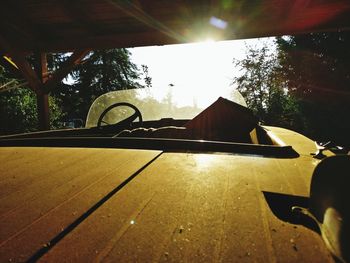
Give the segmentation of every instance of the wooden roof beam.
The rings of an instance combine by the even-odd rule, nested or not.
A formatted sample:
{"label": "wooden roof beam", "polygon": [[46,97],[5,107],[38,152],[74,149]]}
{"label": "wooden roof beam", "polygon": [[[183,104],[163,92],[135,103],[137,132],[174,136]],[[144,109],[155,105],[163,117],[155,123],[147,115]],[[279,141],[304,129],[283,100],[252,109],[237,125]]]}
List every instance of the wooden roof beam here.
{"label": "wooden roof beam", "polygon": [[7,42],[0,34],[0,47],[11,57],[12,61],[16,64],[18,68],[21,72],[23,76],[28,82],[29,86],[35,93],[40,94],[42,93],[42,87],[43,85],[36,73],[29,63],[26,59],[26,54],[23,52],[13,49],[11,43]]}

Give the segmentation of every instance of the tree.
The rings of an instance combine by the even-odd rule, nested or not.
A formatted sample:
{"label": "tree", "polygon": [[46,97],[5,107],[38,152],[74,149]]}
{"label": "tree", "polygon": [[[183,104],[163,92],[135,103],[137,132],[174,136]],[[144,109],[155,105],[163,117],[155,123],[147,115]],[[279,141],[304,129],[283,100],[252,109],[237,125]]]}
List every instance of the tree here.
{"label": "tree", "polygon": [[277,125],[289,128],[293,128],[298,130],[302,129],[303,121],[299,111],[298,104],[294,97],[289,94],[281,69],[278,58],[265,43],[261,48],[257,48],[248,46],[246,57],[242,60],[234,60],[235,66],[240,67],[241,75],[234,77],[233,83],[237,85],[237,88],[246,100],[247,104],[260,119],[263,123],[270,125]]}
{"label": "tree", "polygon": [[[54,95],[60,98],[63,102],[63,108],[69,118],[78,118],[85,119],[91,104],[97,97],[109,91],[126,89],[141,88],[145,86],[150,87],[152,79],[149,75],[147,66],[142,65],[142,73],[135,64],[130,61],[130,52],[126,49],[111,49],[109,50],[98,50],[90,52],[82,64],[77,66],[72,72],[67,81],[54,91]],[[65,58],[61,55],[56,60],[62,62]],[[144,85],[140,84],[142,81],[143,76]]]}
{"label": "tree", "polygon": [[[0,90],[0,134],[6,134],[26,132],[37,130],[38,126],[36,103],[36,94],[25,85],[20,85],[19,81],[8,77],[4,68],[0,66],[0,86],[4,87],[7,83],[6,90]],[[59,128],[60,124],[59,120],[62,118],[62,113],[59,107],[59,103],[57,99],[53,97],[49,97],[49,104],[51,112],[51,117],[50,122],[51,128]]]}
{"label": "tree", "polygon": [[[109,91],[116,90],[147,87],[151,87],[152,83],[152,79],[149,74],[147,65],[142,65],[142,71],[139,70],[136,65],[130,61],[130,52],[125,49],[112,49],[110,50],[99,50],[90,52],[82,64],[75,68],[65,81],[61,82],[58,87],[51,92],[49,99],[51,128],[58,128],[65,119],[78,118],[85,120],[87,114],[90,106],[95,98]],[[12,89],[12,90],[0,93],[1,99],[0,111],[2,123],[7,123],[2,126],[1,133],[7,133],[22,132],[36,130],[37,123],[36,102],[35,95],[30,89]],[[63,53],[57,53],[55,54],[48,54],[47,58],[48,64],[48,71],[53,72],[60,67],[70,55]],[[0,86],[13,80],[12,86],[24,81],[21,76],[17,71],[13,72],[0,68]],[[34,56],[28,58],[34,69]]]}
{"label": "tree", "polygon": [[319,140],[331,140],[339,144],[350,145],[350,125],[349,121],[350,107],[350,32],[332,32],[330,33],[314,33],[296,36],[277,38],[278,56],[279,61],[289,92],[297,97],[299,101],[301,111],[307,121],[308,126],[305,133]]}
{"label": "tree", "polygon": [[236,65],[242,68],[242,75],[234,79],[239,89],[246,98],[249,105],[265,123],[288,127],[297,130],[318,141],[330,141],[350,147],[350,122],[348,121],[350,113],[350,32],[333,32],[329,33],[313,33],[302,35],[276,38],[277,50],[275,54],[269,53],[266,46],[260,49],[249,48],[246,58],[241,61],[235,61]]}

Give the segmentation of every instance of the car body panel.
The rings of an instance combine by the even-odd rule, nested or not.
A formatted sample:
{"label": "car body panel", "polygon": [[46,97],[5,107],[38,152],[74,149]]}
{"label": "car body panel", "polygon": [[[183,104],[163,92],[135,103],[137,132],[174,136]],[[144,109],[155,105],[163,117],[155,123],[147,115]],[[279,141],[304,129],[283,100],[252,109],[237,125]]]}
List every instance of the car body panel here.
{"label": "car body panel", "polygon": [[[54,261],[64,255],[72,262],[87,258],[113,262],[181,261],[194,262],[226,262],[249,261],[284,262],[288,261],[323,262],[332,260],[320,236],[307,228],[283,222],[273,215],[264,198],[262,190],[304,195],[308,195],[308,185],[313,165],[309,166],[309,175],[300,172],[300,167],[292,160],[280,160],[268,158],[228,155],[176,153],[164,153],[144,170],[119,193],[112,198],[93,215],[76,228],[43,257],[43,261]],[[287,166],[293,168],[285,170]]]}
{"label": "car body panel", "polygon": [[275,216],[265,198],[263,191],[287,195],[308,197],[312,172],[319,161],[309,155],[316,150],[314,142],[297,133],[280,128],[266,127],[281,141],[288,143],[292,140],[300,151],[300,156],[296,158],[276,158],[252,155],[169,152],[142,150],[42,147],[0,147],[1,201],[1,261],[22,261],[31,260],[54,261],[87,261],[98,260],[118,262],[177,261],[199,262],[218,261],[244,261],[293,262],[300,261],[325,262],[333,260],[319,235],[306,227],[289,223]]}
{"label": "car body panel", "polygon": [[0,169],[1,179],[1,245],[0,252],[1,262],[9,260],[22,261],[26,260],[39,249],[93,206],[103,197],[121,184],[159,154],[159,151],[128,150],[114,149],[90,149],[62,148],[2,147],[0,151],[1,165]]}
{"label": "car body panel", "polygon": [[[305,136],[294,131],[289,130],[284,128],[278,127],[267,126],[263,126],[266,130],[268,134],[272,139],[274,143],[282,146],[286,145],[290,145],[294,147],[292,148],[298,152],[298,154],[303,155],[310,156],[311,153],[316,153],[317,149],[316,143]],[[328,155],[332,155],[332,153],[328,151],[327,153]]]}

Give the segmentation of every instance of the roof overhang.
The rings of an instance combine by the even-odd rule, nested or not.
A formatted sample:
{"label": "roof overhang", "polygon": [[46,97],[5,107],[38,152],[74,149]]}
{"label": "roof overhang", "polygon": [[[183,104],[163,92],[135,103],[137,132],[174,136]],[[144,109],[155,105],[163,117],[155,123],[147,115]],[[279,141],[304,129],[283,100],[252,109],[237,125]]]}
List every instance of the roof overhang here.
{"label": "roof overhang", "polygon": [[2,0],[0,6],[0,47],[6,52],[6,47],[23,52],[62,52],[80,49],[96,49],[120,47],[130,47],[194,42],[207,39],[222,40],[298,34],[310,32],[344,30],[350,30],[350,0],[299,0],[295,1],[283,0],[229,0],[215,1],[211,0],[195,1],[176,0],[168,1],[152,1],[148,0],[128,1],[104,0],[53,0],[49,1],[27,0]]}

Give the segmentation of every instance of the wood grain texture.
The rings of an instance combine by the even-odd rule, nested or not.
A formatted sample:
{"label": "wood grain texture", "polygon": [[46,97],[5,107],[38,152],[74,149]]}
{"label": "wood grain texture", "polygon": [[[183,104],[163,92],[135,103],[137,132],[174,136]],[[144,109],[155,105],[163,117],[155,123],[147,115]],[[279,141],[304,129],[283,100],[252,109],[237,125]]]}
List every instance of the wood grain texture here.
{"label": "wood grain texture", "polygon": [[67,227],[71,223],[99,201],[104,196],[119,185],[161,152],[155,151],[144,151],[109,149],[39,148],[24,148],[15,147],[11,148],[0,148],[1,159],[7,159],[7,155],[17,161],[9,160],[1,163],[1,176],[0,187],[1,191],[0,242],[0,262],[7,260],[20,261],[25,260]]}
{"label": "wood grain texture", "polygon": [[[113,262],[152,262],[156,261],[189,262],[327,262],[332,260],[320,237],[309,229],[282,221],[273,214],[265,201],[262,190],[305,196],[309,195],[308,188],[314,164],[304,160],[302,174],[295,159],[283,160],[268,158],[227,155],[172,153],[164,153],[107,202],[92,216],[81,224],[40,259],[45,261],[55,261],[65,255],[64,261],[83,261],[87,260]],[[286,170],[284,166],[295,167]]]}

